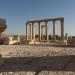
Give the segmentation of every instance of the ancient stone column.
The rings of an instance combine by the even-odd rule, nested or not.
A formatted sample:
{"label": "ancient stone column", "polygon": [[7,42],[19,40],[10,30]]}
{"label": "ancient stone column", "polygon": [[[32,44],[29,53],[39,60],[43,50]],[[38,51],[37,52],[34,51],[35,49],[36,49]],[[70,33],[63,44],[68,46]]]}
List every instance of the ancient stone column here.
{"label": "ancient stone column", "polygon": [[43,26],[41,26],[41,39],[43,42]]}
{"label": "ancient stone column", "polygon": [[53,40],[55,41],[56,40],[55,31],[55,21],[53,21]]}
{"label": "ancient stone column", "polygon": [[30,40],[32,40],[32,24],[29,24],[30,30]]}
{"label": "ancient stone column", "polygon": [[38,22],[39,26],[39,41],[41,41],[41,22]]}
{"label": "ancient stone column", "polygon": [[64,40],[64,19],[62,19],[61,22],[61,40]]}
{"label": "ancient stone column", "polygon": [[45,22],[46,26],[46,41],[48,41],[48,21]]}
{"label": "ancient stone column", "polygon": [[26,40],[28,40],[27,29],[27,23],[26,26]]}
{"label": "ancient stone column", "polygon": [[32,39],[34,39],[34,25],[32,21]]}

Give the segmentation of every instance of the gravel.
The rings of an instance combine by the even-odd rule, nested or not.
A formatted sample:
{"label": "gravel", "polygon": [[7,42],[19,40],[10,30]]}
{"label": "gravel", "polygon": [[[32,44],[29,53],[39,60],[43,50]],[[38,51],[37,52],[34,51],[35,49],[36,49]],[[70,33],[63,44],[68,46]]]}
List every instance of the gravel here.
{"label": "gravel", "polygon": [[44,46],[40,45],[42,46],[38,45],[0,45],[0,54],[2,55],[4,62],[0,67],[0,75],[75,75],[75,63],[74,65],[75,61],[75,47],[66,47],[62,46],[64,47],[52,46]]}

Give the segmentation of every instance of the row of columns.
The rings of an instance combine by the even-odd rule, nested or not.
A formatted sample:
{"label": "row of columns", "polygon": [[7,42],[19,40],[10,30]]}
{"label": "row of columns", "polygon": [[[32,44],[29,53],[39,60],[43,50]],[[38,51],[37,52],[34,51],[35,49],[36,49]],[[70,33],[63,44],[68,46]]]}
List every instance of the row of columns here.
{"label": "row of columns", "polygon": [[[29,24],[29,25],[30,30],[29,28],[30,31],[30,40],[35,39],[34,30],[34,22],[33,22]],[[64,20],[60,20],[61,22],[61,40],[64,40]],[[46,41],[48,41],[48,21],[45,21],[46,29]],[[55,31],[55,20],[53,20],[53,39],[56,40]],[[40,21],[38,22],[39,28],[39,41],[41,41],[41,22]],[[27,31],[27,27],[28,25],[26,25],[26,37],[28,40]]]}
{"label": "row of columns", "polygon": [[[35,24],[31,23],[28,25],[27,23],[26,28],[26,38],[28,41],[28,37],[30,37],[30,40],[34,39],[34,25]],[[29,36],[27,34],[28,34],[28,29],[29,31]],[[29,25],[29,30],[28,28]]]}

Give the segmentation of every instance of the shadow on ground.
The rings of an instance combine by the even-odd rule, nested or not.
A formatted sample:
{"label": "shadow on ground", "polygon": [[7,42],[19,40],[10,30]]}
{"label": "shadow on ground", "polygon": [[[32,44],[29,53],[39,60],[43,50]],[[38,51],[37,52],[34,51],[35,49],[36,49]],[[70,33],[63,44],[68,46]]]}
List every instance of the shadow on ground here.
{"label": "shadow on ground", "polygon": [[71,47],[69,48],[75,48],[75,45],[52,45],[50,46],[57,47],[67,47],[65,48],[69,47],[67,48]]}
{"label": "shadow on ground", "polygon": [[37,44],[35,45],[29,45],[32,46],[43,47],[43,46],[46,47],[50,47],[50,46],[55,47],[59,47],[70,48],[68,47],[72,48],[75,48],[75,45],[67,45],[57,44],[59,45],[53,44],[55,45],[47,44]]}
{"label": "shadow on ground", "polygon": [[11,72],[24,71],[34,71],[32,72],[37,71],[41,71],[41,70],[45,71],[43,70],[52,71],[75,71],[75,56],[71,55],[69,56],[50,56],[36,57],[18,57],[4,58],[4,62],[3,65],[0,66],[0,72],[10,72],[13,71]]}

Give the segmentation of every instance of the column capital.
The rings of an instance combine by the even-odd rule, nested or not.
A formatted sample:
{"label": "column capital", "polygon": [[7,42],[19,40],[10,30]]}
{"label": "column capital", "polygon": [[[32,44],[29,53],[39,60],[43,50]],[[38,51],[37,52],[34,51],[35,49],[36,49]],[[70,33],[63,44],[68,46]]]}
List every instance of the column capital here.
{"label": "column capital", "polygon": [[35,22],[31,22],[32,26],[34,23]]}
{"label": "column capital", "polygon": [[64,19],[59,20],[64,23]]}
{"label": "column capital", "polygon": [[49,21],[45,21],[45,24],[49,23],[47,22]]}
{"label": "column capital", "polygon": [[53,21],[54,22],[56,22],[55,18]]}
{"label": "column capital", "polygon": [[38,25],[41,25],[41,21],[37,22],[40,24]]}

